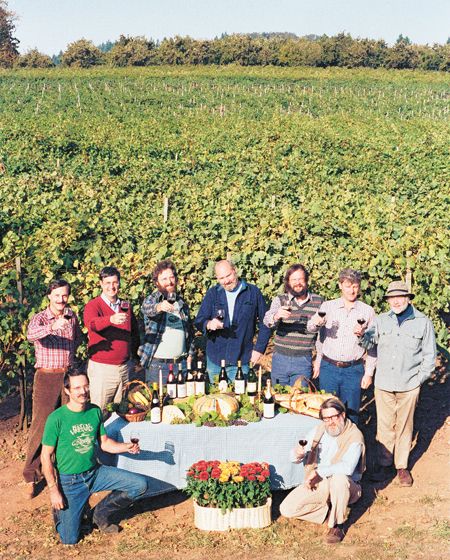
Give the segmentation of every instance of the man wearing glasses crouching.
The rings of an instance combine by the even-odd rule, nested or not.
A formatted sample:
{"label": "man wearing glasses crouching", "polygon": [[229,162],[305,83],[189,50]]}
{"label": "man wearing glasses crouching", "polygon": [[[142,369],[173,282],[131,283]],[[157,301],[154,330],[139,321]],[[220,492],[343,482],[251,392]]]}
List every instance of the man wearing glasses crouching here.
{"label": "man wearing glasses crouching", "polygon": [[291,461],[298,463],[303,462],[305,466],[305,478],[303,484],[294,489],[280,505],[280,511],[283,516],[322,524],[328,516],[328,531],[325,538],[327,544],[338,544],[344,537],[343,524],[346,519],[347,506],[357,501],[361,496],[360,480],[365,469],[365,445],[362,433],[346,416],[345,405],[338,399],[334,397],[323,402],[320,411],[321,424],[310,431],[305,440],[301,440],[291,453]]}

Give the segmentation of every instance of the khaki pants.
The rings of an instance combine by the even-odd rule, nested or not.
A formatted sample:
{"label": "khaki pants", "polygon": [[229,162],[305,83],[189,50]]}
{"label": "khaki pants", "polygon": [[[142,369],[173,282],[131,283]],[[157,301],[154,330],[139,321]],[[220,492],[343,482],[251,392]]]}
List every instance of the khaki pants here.
{"label": "khaki pants", "polygon": [[119,365],[104,364],[89,360],[87,371],[90,385],[90,397],[91,403],[95,404],[103,410],[108,403],[113,402],[119,403],[121,399],[123,387],[129,380],[130,363]]}
{"label": "khaki pants", "polygon": [[342,474],[337,474],[322,480],[313,491],[303,485],[297,486],[283,501],[280,506],[280,513],[285,517],[291,518],[292,517],[319,524],[323,523],[329,510],[328,525],[331,528],[338,524],[342,524],[346,519],[347,508],[349,504],[355,503],[361,496],[361,486],[353,481],[350,477]]}
{"label": "khaki pants", "polygon": [[414,414],[420,391],[420,387],[410,391],[400,392],[390,392],[375,388],[375,397],[377,416],[378,461],[381,466],[390,466],[393,462],[397,469],[408,469],[408,460],[412,442]]}

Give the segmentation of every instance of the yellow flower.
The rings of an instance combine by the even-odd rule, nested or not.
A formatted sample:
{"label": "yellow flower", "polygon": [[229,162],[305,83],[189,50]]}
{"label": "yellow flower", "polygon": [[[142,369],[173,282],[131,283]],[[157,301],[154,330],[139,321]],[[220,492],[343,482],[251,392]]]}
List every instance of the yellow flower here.
{"label": "yellow flower", "polygon": [[233,476],[233,481],[236,482],[243,482],[244,478],[241,476]]}

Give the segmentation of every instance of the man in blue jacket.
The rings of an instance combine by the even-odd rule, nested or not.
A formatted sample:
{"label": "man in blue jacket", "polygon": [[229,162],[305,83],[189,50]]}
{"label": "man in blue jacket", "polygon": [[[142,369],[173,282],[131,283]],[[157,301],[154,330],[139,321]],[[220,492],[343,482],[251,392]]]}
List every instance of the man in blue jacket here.
{"label": "man in blue jacket", "polygon": [[[218,284],[207,291],[195,320],[195,327],[207,335],[206,351],[208,372],[213,375],[220,373],[221,361],[225,360],[229,379],[234,380],[238,360],[241,360],[244,373],[248,372],[248,363],[257,364],[265,350],[271,335],[271,330],[263,324],[263,319],[268,307],[261,292],[256,286],[239,279],[235,266],[229,260],[221,260],[215,264],[215,272]],[[252,342],[258,325],[258,334],[255,344]]]}

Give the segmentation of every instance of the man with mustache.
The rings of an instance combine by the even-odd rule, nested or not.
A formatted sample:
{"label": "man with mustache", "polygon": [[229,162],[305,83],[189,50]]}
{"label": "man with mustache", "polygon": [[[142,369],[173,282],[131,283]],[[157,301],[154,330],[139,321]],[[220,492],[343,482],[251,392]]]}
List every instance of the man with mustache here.
{"label": "man with mustache", "polygon": [[152,278],[156,288],[144,301],[141,309],[144,318],[145,332],[144,342],[139,348],[138,353],[146,372],[145,376],[146,382],[158,382],[159,368],[164,373],[163,382],[166,383],[170,364],[178,360],[187,358],[188,362],[192,360],[195,350],[193,343],[194,336],[189,307],[177,290],[178,276],[175,266],[169,259],[158,262],[153,271]]}
{"label": "man with mustache", "polygon": [[297,378],[303,376],[310,379],[312,371],[312,352],[314,348],[317,334],[306,332],[306,324],[318,310],[323,302],[323,298],[315,294],[310,293],[308,289],[309,271],[301,264],[294,264],[286,271],[284,279],[284,294],[275,297],[264,318],[264,324],[271,329],[275,329],[274,350],[272,361],[271,377],[274,384],[278,382],[284,385],[293,385]]}
{"label": "man with mustache", "polygon": [[291,460],[296,463],[303,462],[305,466],[305,478],[303,484],[294,489],[280,505],[280,512],[284,517],[300,519],[320,524],[328,517],[328,531],[325,538],[327,544],[338,544],[344,537],[343,523],[345,522],[348,505],[356,502],[361,496],[360,480],[365,469],[365,445],[362,433],[346,416],[345,405],[338,399],[334,397],[323,402],[320,411],[321,424],[306,434],[306,445],[298,445],[291,451]]}

